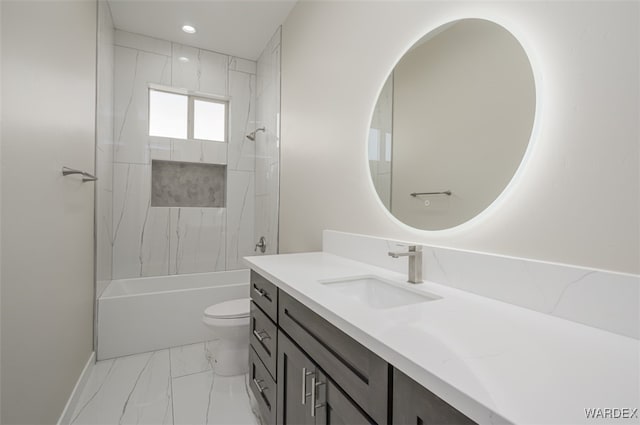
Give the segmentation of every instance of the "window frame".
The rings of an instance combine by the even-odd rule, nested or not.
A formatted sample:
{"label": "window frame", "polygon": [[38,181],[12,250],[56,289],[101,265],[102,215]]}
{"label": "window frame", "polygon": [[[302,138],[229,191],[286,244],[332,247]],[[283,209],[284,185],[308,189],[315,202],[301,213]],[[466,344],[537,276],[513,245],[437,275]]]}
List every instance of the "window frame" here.
{"label": "window frame", "polygon": [[[204,142],[223,143],[229,143],[229,110],[231,98],[227,96],[222,96],[172,87],[164,86],[150,83],[148,86],[147,95],[148,108],[147,115],[147,136],[157,138],[162,138],[166,139]],[[151,108],[150,95],[152,90],[154,91],[186,96],[187,98],[187,139],[162,136],[150,135],[150,112]],[[195,122],[194,120],[195,100],[212,103],[223,104],[225,108],[224,121],[225,125],[224,132],[224,140],[220,141],[219,140],[199,139],[194,137],[194,132]]]}

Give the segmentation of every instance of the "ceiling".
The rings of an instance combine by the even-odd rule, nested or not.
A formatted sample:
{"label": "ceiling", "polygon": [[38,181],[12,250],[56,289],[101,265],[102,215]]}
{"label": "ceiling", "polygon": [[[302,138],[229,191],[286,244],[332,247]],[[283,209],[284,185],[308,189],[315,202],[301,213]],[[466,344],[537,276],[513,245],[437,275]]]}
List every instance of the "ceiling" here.
{"label": "ceiling", "polygon": [[[276,30],[284,21],[295,4],[297,0],[198,0],[107,0],[113,17],[114,26],[118,29],[176,42],[247,59],[256,60]],[[194,34],[186,34],[180,29],[185,23],[194,26],[198,31]]]}

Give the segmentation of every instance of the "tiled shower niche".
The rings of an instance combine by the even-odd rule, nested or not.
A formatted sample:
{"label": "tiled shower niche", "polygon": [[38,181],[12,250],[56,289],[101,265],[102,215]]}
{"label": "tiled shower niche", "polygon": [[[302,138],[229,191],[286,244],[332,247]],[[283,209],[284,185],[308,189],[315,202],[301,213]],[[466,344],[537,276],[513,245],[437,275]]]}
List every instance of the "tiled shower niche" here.
{"label": "tiled shower niche", "polygon": [[226,208],[226,165],[216,164],[182,162],[176,161],[152,160],[151,197],[151,207],[185,207],[208,208]]}

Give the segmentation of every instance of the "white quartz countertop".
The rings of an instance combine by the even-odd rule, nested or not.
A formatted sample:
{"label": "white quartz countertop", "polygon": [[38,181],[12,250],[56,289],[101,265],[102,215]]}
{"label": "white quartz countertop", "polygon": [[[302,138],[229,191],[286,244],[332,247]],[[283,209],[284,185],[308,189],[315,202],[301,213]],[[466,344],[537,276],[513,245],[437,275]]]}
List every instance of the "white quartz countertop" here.
{"label": "white quartz countertop", "polygon": [[[631,418],[588,418],[585,409],[632,409],[611,411],[611,415],[627,415],[640,406],[640,341],[429,282],[410,287],[443,297],[438,300],[387,309],[373,309],[362,303],[341,297],[318,281],[358,276],[373,275],[398,282],[406,282],[405,275],[322,252],[250,257],[244,258],[248,265],[318,314],[478,423],[557,424],[640,423],[637,415]],[[605,410],[595,411],[599,416],[608,414]]]}

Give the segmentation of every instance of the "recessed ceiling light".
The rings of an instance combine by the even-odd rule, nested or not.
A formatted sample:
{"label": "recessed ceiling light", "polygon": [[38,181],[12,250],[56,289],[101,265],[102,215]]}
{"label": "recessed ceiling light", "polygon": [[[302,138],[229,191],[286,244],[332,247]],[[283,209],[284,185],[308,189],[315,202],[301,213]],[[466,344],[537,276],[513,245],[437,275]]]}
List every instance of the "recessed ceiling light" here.
{"label": "recessed ceiling light", "polygon": [[184,25],[182,28],[182,30],[186,33],[190,34],[194,34],[196,31],[195,27],[194,27],[190,25]]}
{"label": "recessed ceiling light", "polygon": [[178,58],[179,61],[185,63],[189,62],[189,58],[182,56]]}

